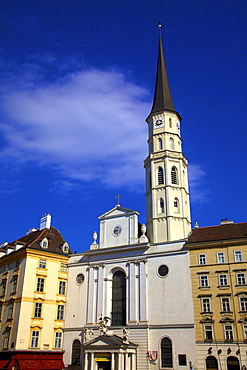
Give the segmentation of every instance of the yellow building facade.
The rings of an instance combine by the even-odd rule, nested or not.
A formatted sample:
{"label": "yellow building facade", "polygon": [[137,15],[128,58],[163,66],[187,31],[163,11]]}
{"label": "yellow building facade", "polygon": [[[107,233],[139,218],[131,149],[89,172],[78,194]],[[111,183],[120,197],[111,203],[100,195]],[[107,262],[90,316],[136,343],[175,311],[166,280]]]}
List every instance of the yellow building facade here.
{"label": "yellow building facade", "polygon": [[221,225],[201,228],[196,227],[190,235],[186,244],[190,254],[190,265],[192,284],[192,293],[193,299],[198,369],[245,370],[247,365],[247,278],[246,274],[247,262],[247,223],[235,224],[224,220]]}
{"label": "yellow building facade", "polygon": [[0,332],[0,356],[10,360],[11,368],[19,366],[18,361],[13,365],[12,354],[22,350],[39,351],[62,351],[67,281],[67,263],[70,251],[69,247],[57,229],[50,225],[51,215],[46,215],[41,220],[39,229],[32,229],[23,237],[11,243],[2,243],[0,253],[0,321],[1,325]]}

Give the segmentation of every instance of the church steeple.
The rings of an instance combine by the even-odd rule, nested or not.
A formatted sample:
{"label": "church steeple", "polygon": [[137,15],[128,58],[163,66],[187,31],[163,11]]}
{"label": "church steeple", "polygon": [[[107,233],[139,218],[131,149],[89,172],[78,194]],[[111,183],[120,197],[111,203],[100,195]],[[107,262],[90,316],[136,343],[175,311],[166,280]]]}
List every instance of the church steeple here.
{"label": "church steeple", "polygon": [[152,110],[151,108],[151,113],[156,113],[163,110],[167,110],[175,112],[175,108],[174,107],[170,90],[169,84],[166,67],[164,56],[162,41],[161,35],[160,34],[159,41],[158,60],[157,64],[156,81],[154,96]]}
{"label": "church steeple", "polygon": [[159,43],[156,81],[153,105],[150,113],[147,119],[149,134],[148,142],[149,148],[149,154],[145,161],[144,166],[146,170],[146,208],[147,230],[149,240],[153,243],[160,243],[170,241],[180,240],[186,238],[191,229],[190,220],[190,207],[187,170],[188,163],[182,152],[182,142],[180,132],[181,117],[174,107],[170,90],[163,51],[161,35],[160,34]]}

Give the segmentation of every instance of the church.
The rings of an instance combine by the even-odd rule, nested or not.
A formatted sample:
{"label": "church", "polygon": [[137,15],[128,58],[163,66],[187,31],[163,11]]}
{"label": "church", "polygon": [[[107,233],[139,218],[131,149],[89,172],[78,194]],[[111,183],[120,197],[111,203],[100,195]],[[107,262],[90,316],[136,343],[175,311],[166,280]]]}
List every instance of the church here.
{"label": "church", "polygon": [[70,369],[93,370],[139,370],[168,368],[179,369],[192,369],[196,367],[196,348],[190,273],[189,266],[190,262],[188,250],[183,246],[191,230],[190,209],[187,169],[188,163],[182,151],[182,143],[180,129],[181,117],[174,107],[168,81],[161,36],[159,42],[155,89],[152,109],[147,118],[148,132],[148,155],[144,162],[146,177],[146,225],[141,225],[138,220],[138,211],[122,207],[119,196],[115,207],[99,216],[100,229],[99,236],[95,231],[90,249],[80,254],[72,255],[68,264],[68,281],[66,313],[64,335],[64,365]]}

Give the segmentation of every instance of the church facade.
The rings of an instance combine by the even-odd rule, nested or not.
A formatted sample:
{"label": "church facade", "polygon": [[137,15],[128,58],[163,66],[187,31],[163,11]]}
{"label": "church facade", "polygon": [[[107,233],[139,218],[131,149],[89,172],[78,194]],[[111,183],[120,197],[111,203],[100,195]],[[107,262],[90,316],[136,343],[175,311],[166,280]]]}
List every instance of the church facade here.
{"label": "church facade", "polygon": [[183,246],[191,229],[187,169],[187,161],[182,152],[180,129],[181,117],[174,107],[168,82],[161,37],[159,43],[158,60],[155,91],[152,109],[147,119],[149,155],[144,162],[146,174],[146,208],[147,225],[141,225],[138,221],[138,212],[121,206],[119,201],[114,207],[99,217],[100,225],[100,236],[95,233],[89,250],[71,257],[68,266],[68,282],[64,344],[65,351],[64,360],[66,367],[74,369],[91,370],[137,370],[171,368],[176,369],[193,369],[196,365],[196,354],[193,309],[188,251]]}

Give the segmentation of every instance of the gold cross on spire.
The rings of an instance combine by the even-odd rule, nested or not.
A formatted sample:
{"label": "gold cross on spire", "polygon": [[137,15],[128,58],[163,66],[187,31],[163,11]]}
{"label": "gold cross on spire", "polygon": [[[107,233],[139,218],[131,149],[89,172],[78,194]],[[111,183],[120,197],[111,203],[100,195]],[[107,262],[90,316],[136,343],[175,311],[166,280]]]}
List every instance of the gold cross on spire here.
{"label": "gold cross on spire", "polygon": [[114,197],[119,199],[118,200],[117,205],[121,206],[120,205],[120,197],[123,197],[119,194],[116,196]]}

